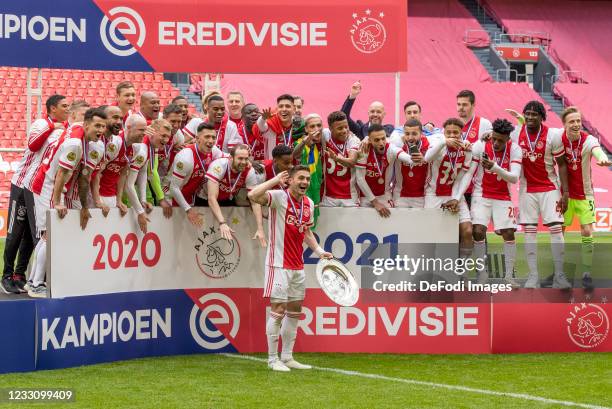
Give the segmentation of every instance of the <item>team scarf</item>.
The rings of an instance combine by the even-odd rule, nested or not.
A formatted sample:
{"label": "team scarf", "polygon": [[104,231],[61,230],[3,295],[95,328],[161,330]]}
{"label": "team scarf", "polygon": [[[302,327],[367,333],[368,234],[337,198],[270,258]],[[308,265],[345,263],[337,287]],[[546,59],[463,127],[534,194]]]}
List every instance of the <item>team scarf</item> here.
{"label": "team scarf", "polygon": [[[316,143],[311,146],[305,145],[302,151],[300,162],[300,164],[308,167],[311,175],[310,185],[306,193],[309,198],[314,202],[315,206],[319,204],[321,200],[320,194],[321,192],[321,186],[323,182],[323,173],[322,158],[320,148]],[[319,212],[319,207],[314,207],[314,222],[313,229],[316,228]],[[301,138],[294,143],[294,148],[301,142]]]}
{"label": "team scarf", "polygon": [[[279,135],[281,138],[285,138],[285,131],[278,114],[275,114],[270,118],[266,121],[268,126],[277,136],[277,144],[284,143],[284,141],[279,143]],[[305,131],[305,124],[302,119],[298,125],[292,122],[291,137],[290,146],[304,135]]]}

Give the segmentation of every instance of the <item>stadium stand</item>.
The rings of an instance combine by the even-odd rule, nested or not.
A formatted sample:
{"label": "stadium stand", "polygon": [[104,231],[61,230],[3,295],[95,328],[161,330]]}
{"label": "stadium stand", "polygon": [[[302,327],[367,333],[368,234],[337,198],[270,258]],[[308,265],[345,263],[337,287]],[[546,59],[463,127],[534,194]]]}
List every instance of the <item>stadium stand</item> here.
{"label": "stadium stand", "polygon": [[[71,99],[85,99],[93,105],[101,105],[113,102],[116,94],[115,87],[118,82],[127,80],[133,82],[138,93],[144,90],[154,90],[160,97],[162,106],[168,104],[179,92],[170,81],[164,79],[162,73],[124,72],[41,69],[43,89],[43,103],[51,95],[56,93],[64,95]],[[3,126],[0,132],[0,148],[24,148],[25,144],[27,95],[27,68],[0,67],[0,116]],[[7,201],[13,169],[21,156],[21,152],[2,152],[2,161],[0,161],[0,208],[8,207]],[[32,70],[32,83],[34,87],[37,83],[37,70]],[[34,119],[36,114],[36,107],[35,98],[32,98],[32,113]],[[196,110],[192,105],[191,110]]]}
{"label": "stadium stand", "polygon": [[612,9],[609,2],[593,1],[569,2],[560,2],[552,0],[546,0],[534,2],[526,0],[484,0],[483,4],[487,10],[508,33],[537,33],[550,38],[549,53],[557,64],[561,73],[554,88],[556,94],[562,98],[566,105],[578,105],[583,112],[586,125],[594,135],[599,136],[601,141],[608,149],[612,149],[612,134],[606,130],[609,119],[609,106],[600,102],[607,100],[612,91],[612,46],[604,40],[612,35]]}

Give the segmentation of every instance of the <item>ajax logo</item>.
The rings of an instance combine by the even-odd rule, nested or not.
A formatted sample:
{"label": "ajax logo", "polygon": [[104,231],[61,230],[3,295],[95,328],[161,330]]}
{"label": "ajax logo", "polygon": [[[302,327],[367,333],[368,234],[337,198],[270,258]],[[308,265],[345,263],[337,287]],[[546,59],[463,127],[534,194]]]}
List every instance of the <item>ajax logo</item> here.
{"label": "ajax logo", "polygon": [[609,320],[605,311],[599,306],[592,304],[587,304],[583,303],[573,307],[573,311],[570,312],[570,316],[566,319],[567,325],[568,335],[575,344],[582,348],[590,349],[598,346],[606,339],[609,332]]}
{"label": "ajax logo", "polygon": [[223,238],[218,230],[212,226],[204,229],[194,244],[196,262],[200,270],[208,277],[215,279],[222,279],[227,277],[233,273],[237,268],[240,262],[241,251],[240,250],[240,245],[237,239],[230,241]]}
{"label": "ajax logo", "polygon": [[190,329],[192,336],[199,346],[207,350],[217,350],[225,347],[231,343],[218,328],[222,326],[228,329],[227,333],[231,338],[235,337],[239,329],[240,323],[240,317],[238,309],[235,303],[226,295],[219,293],[208,293],[199,298],[202,308],[195,304],[190,315]]}
{"label": "ajax logo", "polygon": [[124,36],[129,35],[136,37],[136,44],[139,48],[143,45],[146,34],[146,28],[144,22],[139,14],[131,8],[125,7],[115,7],[108,12],[110,19],[106,16],[102,19],[100,27],[100,33],[102,42],[107,49],[112,53],[118,56],[128,56],[138,52]]}
{"label": "ajax logo", "polygon": [[385,27],[381,21],[384,17],[384,13],[382,12],[378,14],[378,18],[372,17],[372,11],[368,8],[365,12],[365,16],[360,16],[356,13],[352,13],[353,23],[350,30],[351,39],[354,46],[360,52],[368,54],[377,52],[383,47],[386,41],[386,31]]}

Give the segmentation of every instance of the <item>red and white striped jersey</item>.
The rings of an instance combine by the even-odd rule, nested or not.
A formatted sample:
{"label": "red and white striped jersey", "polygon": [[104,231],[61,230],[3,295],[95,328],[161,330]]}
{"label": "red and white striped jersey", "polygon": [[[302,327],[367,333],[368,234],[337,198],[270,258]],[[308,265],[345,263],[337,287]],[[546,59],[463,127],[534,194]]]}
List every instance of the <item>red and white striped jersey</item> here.
{"label": "red and white striped jersey", "polygon": [[205,181],[205,175],[210,165],[216,160],[228,156],[215,146],[211,152],[205,154],[198,151],[196,144],[191,144],[180,151],[176,156],[173,162],[172,169],[172,181],[169,183],[174,183],[181,188],[181,192],[187,203],[193,206],[197,192],[202,188]]}
{"label": "red and white striped jersey", "polygon": [[534,193],[551,191],[559,188],[559,184],[557,175],[554,164],[554,157],[562,153],[563,150],[560,139],[560,131],[556,129],[550,129],[542,124],[539,132],[533,135],[529,134],[525,126],[518,127],[512,132],[511,136],[513,141],[518,144],[522,151],[522,169],[520,179],[520,192]]}
{"label": "red and white striped jersey", "polygon": [[[441,150],[430,162],[428,169],[428,175],[426,181],[425,196],[437,196],[442,197],[451,196],[453,185],[459,173],[462,169],[467,171],[471,163],[471,152],[467,152],[462,149],[458,150],[452,150],[444,146]],[[434,143],[445,143],[444,137]],[[429,149],[433,149],[433,143]]]}
{"label": "red and white striped jersey", "polygon": [[234,172],[231,165],[231,158],[224,157],[213,161],[209,166],[206,175],[206,177],[218,183],[219,187],[218,201],[231,200],[238,192],[241,188],[246,187],[248,191],[258,184],[258,179],[255,171],[251,166],[247,166],[242,172]]}
{"label": "red and white striped jersey", "polygon": [[575,141],[570,141],[565,131],[562,135],[563,153],[568,166],[568,176],[569,198],[579,200],[594,200],[594,195],[591,168],[591,159],[593,149],[600,147],[598,140],[593,136],[581,131],[580,138]]}
{"label": "red and white striped jersey", "polygon": [[[55,143],[64,131],[63,129],[54,129],[55,124],[50,117],[46,117],[38,119],[32,123],[28,137],[28,145],[20,162],[12,178],[11,183],[21,188],[25,188],[31,190],[31,183],[39,168],[44,157],[48,156],[55,147]],[[65,128],[69,125],[64,124]]]}
{"label": "red and white striped jersey", "polygon": [[[324,184],[324,195],[331,198],[338,199],[352,199],[356,201],[359,193],[357,188],[354,168],[348,168],[340,163],[333,160],[327,155],[325,155],[323,164],[325,173]],[[343,142],[337,141],[333,139],[328,131],[324,130],[323,134],[326,139],[326,147],[338,154],[348,158],[350,150],[358,150],[360,141],[354,134],[349,134],[347,140]]]}
{"label": "red and white striped jersey", "polygon": [[[395,181],[393,189],[393,199],[396,200],[401,197],[424,197],[425,185],[428,172],[428,167],[426,163],[412,166],[401,161],[395,161]],[[419,145],[420,152],[424,156],[430,145],[429,137],[422,135]],[[409,154],[409,146],[400,139],[400,146],[403,151]]]}
{"label": "red and white striped jersey", "polygon": [[[220,124],[213,124],[217,133],[216,146],[220,148],[224,152],[228,152],[229,148],[228,146],[229,142],[240,138],[236,124],[228,119],[226,115]],[[192,118],[182,131],[186,133],[192,137],[195,138],[197,134],[197,129],[200,124],[209,121],[199,118]]]}
{"label": "red and white striped jersey", "polygon": [[473,192],[473,196],[506,201],[511,200],[510,188],[511,184],[503,179],[493,172],[484,169],[480,162],[483,152],[487,154],[488,158],[494,162],[504,170],[510,171],[511,163],[516,163],[520,165],[522,160],[522,150],[517,144],[509,140],[503,152],[494,152],[492,141],[480,141],[473,145],[472,151],[473,161],[479,164],[473,179],[474,188]]}
{"label": "red and white striped jersey", "polygon": [[[366,172],[365,179],[374,196],[381,196],[391,192],[391,186],[394,176],[394,166],[398,155],[404,151],[394,145],[387,143],[384,150],[383,154],[380,155],[371,147],[367,155],[363,155],[357,162],[355,166],[359,168],[365,168]],[[359,192],[361,197],[365,196],[363,192]]]}
{"label": "red and white striped jersey", "polygon": [[314,203],[309,197],[305,196],[299,201],[292,197],[288,191],[278,190],[271,190],[267,192],[270,211],[268,229],[269,240],[265,263],[267,267],[275,267],[301,271],[304,267],[303,258],[303,245],[305,233],[314,223]]}
{"label": "red and white striped jersey", "polygon": [[[147,147],[142,143],[136,143],[126,148],[123,130],[118,136],[114,137],[112,143],[106,143],[106,157],[107,161],[102,167],[102,175],[100,179],[100,187],[99,191],[101,196],[108,197],[112,197],[117,195],[117,185],[122,169],[126,166],[134,164],[134,170],[139,170],[144,162],[144,158],[147,157]],[[136,157],[142,158],[142,163],[139,165],[134,162]]]}
{"label": "red and white striped jersey", "polygon": [[[44,159],[43,163],[34,179],[32,184],[34,193],[38,194],[50,203],[50,207],[53,206],[52,197],[56,176],[60,167],[72,172],[72,175],[64,186],[63,193],[65,201],[67,207],[71,207],[72,202],[78,201],[78,192],[76,180],[78,176],[81,165],[83,165],[91,171],[97,167],[104,154],[104,145],[101,141],[91,142],[84,141],[84,128],[80,125],[72,125],[63,136],[62,140],[58,141],[58,146],[49,157]],[[85,149],[85,155],[82,153]]]}

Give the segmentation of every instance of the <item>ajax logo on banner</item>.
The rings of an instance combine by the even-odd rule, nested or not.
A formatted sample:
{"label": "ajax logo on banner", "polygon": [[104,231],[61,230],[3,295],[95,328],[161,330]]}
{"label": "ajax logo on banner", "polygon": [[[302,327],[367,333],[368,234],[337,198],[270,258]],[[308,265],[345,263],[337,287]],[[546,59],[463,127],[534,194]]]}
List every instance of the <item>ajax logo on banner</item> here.
{"label": "ajax logo on banner", "polygon": [[[125,7],[115,7],[109,11],[110,19],[106,16],[101,20],[100,31],[101,39],[105,47],[112,53],[118,56],[129,56],[137,52],[137,51],[124,36],[126,35],[134,36],[136,39],[136,44],[139,48],[143,45],[146,35],[146,28],[144,22],[139,14],[131,8]],[[124,38],[120,38],[119,34]]]}
{"label": "ajax logo on banner", "polygon": [[226,332],[232,339],[236,336],[238,332],[240,324],[240,317],[238,309],[232,299],[225,295],[220,293],[208,293],[199,298],[201,308],[197,305],[193,306],[190,316],[190,331],[195,341],[203,348],[207,350],[218,350],[223,348],[230,344],[230,340],[219,330],[219,326],[224,326],[228,329]]}
{"label": "ajax logo on banner", "polygon": [[353,23],[350,30],[351,38],[354,47],[360,52],[368,54],[377,52],[384,46],[387,36],[385,26],[381,21],[384,17],[384,13],[380,12],[377,17],[381,19],[380,20],[372,16],[372,11],[369,9],[365,11],[365,16],[360,16],[356,13],[352,13]]}
{"label": "ajax logo on banner", "polygon": [[588,349],[596,347],[602,343],[607,338],[609,331],[609,319],[604,309],[594,304],[583,304],[574,306],[573,311],[570,312],[570,316],[566,319],[568,335],[572,341],[579,347]]}

